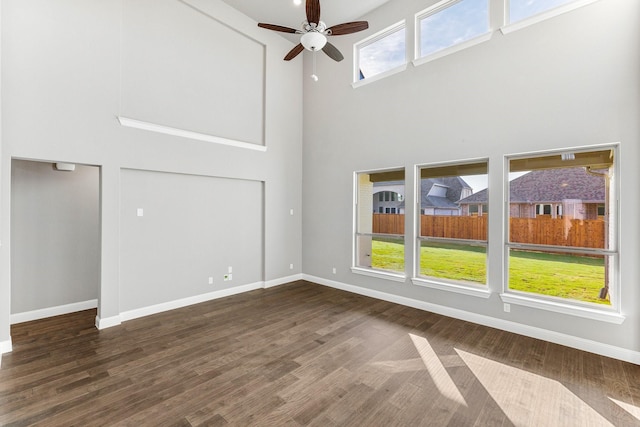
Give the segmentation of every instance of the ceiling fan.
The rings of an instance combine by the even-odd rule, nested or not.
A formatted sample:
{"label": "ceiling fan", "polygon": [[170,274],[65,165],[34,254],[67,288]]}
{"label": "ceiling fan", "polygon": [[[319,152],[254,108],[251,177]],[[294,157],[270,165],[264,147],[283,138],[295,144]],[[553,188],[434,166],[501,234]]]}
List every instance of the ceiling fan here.
{"label": "ceiling fan", "polygon": [[368,21],[358,21],[339,24],[328,28],[325,23],[320,20],[320,4],[319,0],[306,0],[306,20],[302,24],[302,29],[298,30],[291,28],[278,25],[261,23],[257,26],[279,32],[301,34],[300,43],[293,48],[284,58],[285,61],[289,61],[294,58],[305,49],[314,52],[321,50],[326,53],[329,57],[336,61],[342,61],[344,58],[340,51],[332,44],[327,41],[327,36],[333,36],[350,34],[364,30],[368,28]]}

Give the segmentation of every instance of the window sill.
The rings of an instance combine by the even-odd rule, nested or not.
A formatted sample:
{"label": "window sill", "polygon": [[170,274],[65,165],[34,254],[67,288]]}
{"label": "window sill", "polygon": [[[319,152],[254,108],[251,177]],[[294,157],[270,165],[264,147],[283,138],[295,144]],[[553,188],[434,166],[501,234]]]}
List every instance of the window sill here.
{"label": "window sill", "polygon": [[432,61],[452,54],[490,40],[492,36],[492,32],[489,32],[482,35],[458,44],[438,51],[414,60],[412,61],[414,66],[419,66]]}
{"label": "window sill", "polygon": [[561,6],[555,8],[524,19],[523,20],[508,24],[500,28],[501,32],[506,35],[507,34],[538,23],[576,9],[598,1],[599,0],[580,0]]}
{"label": "window sill", "polygon": [[400,282],[406,282],[406,275],[399,273],[388,272],[379,270],[368,269],[359,267],[352,267],[351,270],[354,273],[382,279],[395,281]]}
{"label": "window sill", "polygon": [[491,296],[491,292],[486,286],[478,285],[464,285],[455,283],[439,282],[422,278],[412,278],[411,280],[414,285],[450,292],[458,293],[487,299]]}
{"label": "window sill", "polygon": [[504,293],[499,295],[504,303],[506,303],[555,312],[609,323],[617,324],[621,324],[625,321],[626,317],[620,313],[610,310],[600,310],[595,308],[585,307],[531,297],[510,293],[508,294]]}
{"label": "window sill", "polygon": [[354,89],[360,87],[364,86],[370,83],[383,79],[392,75],[397,74],[406,70],[408,64],[406,63],[402,65],[392,69],[358,81],[354,82],[351,84]]}

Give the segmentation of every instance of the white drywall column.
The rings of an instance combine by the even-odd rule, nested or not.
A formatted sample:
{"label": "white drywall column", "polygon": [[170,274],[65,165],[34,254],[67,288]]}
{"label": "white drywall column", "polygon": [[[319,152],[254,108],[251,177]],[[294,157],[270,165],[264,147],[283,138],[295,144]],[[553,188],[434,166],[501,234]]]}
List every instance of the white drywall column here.
{"label": "white drywall column", "polygon": [[101,253],[100,287],[96,325],[100,329],[120,324],[119,315],[120,311],[119,302],[120,298],[119,291],[119,216],[120,168],[114,165],[106,165],[101,168],[100,181]]}

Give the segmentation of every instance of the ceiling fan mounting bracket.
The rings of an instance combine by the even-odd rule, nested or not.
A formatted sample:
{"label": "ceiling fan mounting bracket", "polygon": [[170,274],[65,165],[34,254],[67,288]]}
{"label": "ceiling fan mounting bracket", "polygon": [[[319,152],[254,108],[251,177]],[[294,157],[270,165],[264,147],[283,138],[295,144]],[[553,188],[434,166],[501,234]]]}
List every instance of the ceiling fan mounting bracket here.
{"label": "ceiling fan mounting bracket", "polygon": [[323,33],[323,34],[327,31],[327,27],[325,23],[322,21],[317,22],[319,23],[309,23],[307,20],[303,21],[302,26],[303,32],[316,32]]}

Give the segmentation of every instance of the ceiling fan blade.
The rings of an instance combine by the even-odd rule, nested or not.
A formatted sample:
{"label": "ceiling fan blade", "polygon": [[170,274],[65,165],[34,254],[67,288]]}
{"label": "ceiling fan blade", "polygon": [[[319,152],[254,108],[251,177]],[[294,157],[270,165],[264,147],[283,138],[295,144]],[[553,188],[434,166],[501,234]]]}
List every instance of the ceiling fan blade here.
{"label": "ceiling fan blade", "polygon": [[306,0],[306,9],[307,21],[310,23],[319,23],[320,17],[320,4],[319,0]]}
{"label": "ceiling fan blade", "polygon": [[259,27],[275,31],[287,33],[295,33],[299,31],[292,28],[277,25],[264,23],[258,23]]}
{"label": "ceiling fan blade", "polygon": [[369,26],[367,21],[356,21],[354,22],[350,22],[337,25],[328,28],[330,31],[330,35],[344,35],[362,31],[368,28]]}
{"label": "ceiling fan blade", "polygon": [[343,60],[344,58],[340,51],[332,44],[328,42],[327,42],[323,48],[322,50],[332,59],[338,62]]}
{"label": "ceiling fan blade", "polygon": [[300,43],[294,47],[285,57],[284,59],[285,61],[289,61],[294,58],[298,55],[304,50],[304,46]]}

